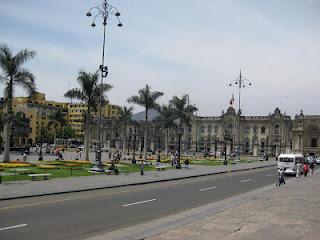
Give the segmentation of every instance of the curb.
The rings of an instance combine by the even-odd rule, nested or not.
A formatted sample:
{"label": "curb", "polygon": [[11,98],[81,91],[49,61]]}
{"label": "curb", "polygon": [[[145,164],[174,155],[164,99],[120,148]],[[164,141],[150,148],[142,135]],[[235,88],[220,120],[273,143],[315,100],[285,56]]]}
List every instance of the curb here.
{"label": "curb", "polygon": [[24,198],[28,198],[46,196],[63,194],[70,193],[74,193],[91,191],[95,190],[110,189],[123,187],[130,186],[143,185],[161,182],[166,182],[170,181],[186,179],[193,178],[208,176],[226,173],[232,172],[236,172],[245,171],[263,168],[271,167],[276,165],[276,163],[271,165],[265,166],[250,167],[242,169],[228,170],[221,171],[213,173],[210,173],[195,175],[180,177],[172,178],[168,179],[152,180],[145,182],[130,183],[111,186],[94,187],[92,188],[73,190],[62,191],[50,193],[46,193],[31,195],[27,195],[12,197],[4,198],[0,198],[1,201],[6,200],[11,200]]}

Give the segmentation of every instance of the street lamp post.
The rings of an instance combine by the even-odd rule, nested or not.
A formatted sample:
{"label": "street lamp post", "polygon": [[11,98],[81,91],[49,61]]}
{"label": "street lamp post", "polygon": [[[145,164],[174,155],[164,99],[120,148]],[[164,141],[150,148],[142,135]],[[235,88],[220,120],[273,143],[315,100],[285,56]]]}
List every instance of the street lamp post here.
{"label": "street lamp post", "polygon": [[224,165],[227,165],[227,145],[229,138],[230,140],[230,135],[228,131],[224,132],[224,154],[225,154],[224,158],[225,156],[224,161]]}
{"label": "street lamp post", "polygon": [[238,85],[238,96],[239,94],[238,101],[238,115],[239,119],[238,126],[238,140],[237,155],[237,159],[240,160],[240,147],[241,137],[240,139],[241,131],[240,127],[241,117],[241,89],[245,87],[247,82],[250,87],[253,84],[247,79],[243,79],[242,74],[240,69],[240,73],[239,78],[236,79],[230,82],[229,85],[230,87],[234,85]]}
{"label": "street lamp post", "polygon": [[[120,20],[120,14],[117,8],[114,7],[109,4],[107,0],[104,0],[102,4],[91,8],[89,10],[86,14],[86,16],[90,17],[92,16],[91,12],[95,12],[96,14],[93,19],[91,26],[94,27],[96,26],[95,21],[98,16],[101,16],[103,21],[103,31],[104,29],[103,37],[102,60],[102,64],[98,67],[101,72],[101,85],[103,84],[103,80],[107,77],[108,73],[108,67],[104,65],[105,47],[105,39],[106,27],[108,18],[112,15],[116,17],[118,21],[118,27],[122,27],[123,26]],[[99,101],[99,106],[98,137],[98,143],[96,146],[96,151],[95,164],[94,162],[93,167],[91,170],[100,172],[104,172],[103,166],[101,160],[101,130],[102,108],[102,91],[100,92]]]}
{"label": "street lamp post", "polygon": [[269,136],[267,136],[266,139],[266,159],[264,160],[268,160],[268,146],[269,140]]}

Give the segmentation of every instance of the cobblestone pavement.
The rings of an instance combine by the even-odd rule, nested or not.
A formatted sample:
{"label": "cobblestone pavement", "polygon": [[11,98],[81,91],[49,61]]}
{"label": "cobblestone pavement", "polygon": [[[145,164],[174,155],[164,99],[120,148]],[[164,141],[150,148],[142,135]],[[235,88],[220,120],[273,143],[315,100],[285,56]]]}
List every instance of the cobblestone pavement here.
{"label": "cobblestone pavement", "polygon": [[81,191],[93,189],[105,188],[123,186],[153,182],[172,180],[182,178],[192,177],[205,175],[222,173],[230,171],[236,171],[264,167],[273,166],[277,163],[274,161],[270,161],[266,162],[243,163],[234,165],[220,166],[196,166],[192,165],[189,169],[184,169],[176,170],[176,169],[161,171],[146,171],[142,177],[139,173],[135,173],[115,175],[101,175],[80,177],[64,178],[53,179],[45,181],[25,181],[7,182],[0,184],[0,200],[31,196],[37,196],[57,193],[61,193]]}
{"label": "cobblestone pavement", "polygon": [[192,239],[195,240],[217,239],[222,240],[269,240],[273,239],[290,240],[320,240],[320,234],[319,230],[320,224],[320,175],[317,171],[313,176],[303,177],[299,179],[292,179],[283,187],[273,187],[267,191],[261,193],[257,196],[246,202],[213,215],[198,221],[183,225],[177,228],[147,239],[152,240]]}

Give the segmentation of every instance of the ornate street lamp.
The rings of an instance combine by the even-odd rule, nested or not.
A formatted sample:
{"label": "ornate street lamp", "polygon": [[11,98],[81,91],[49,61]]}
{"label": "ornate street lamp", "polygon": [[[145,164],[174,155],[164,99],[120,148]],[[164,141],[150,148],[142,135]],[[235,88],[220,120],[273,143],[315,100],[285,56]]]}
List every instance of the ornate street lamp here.
{"label": "ornate street lamp", "polygon": [[[95,16],[93,17],[93,21],[91,25],[92,27],[96,26],[95,22],[98,16],[101,16],[103,21],[102,22],[104,30],[103,37],[102,59],[102,63],[99,67],[99,68],[101,72],[101,85],[103,84],[103,80],[107,77],[108,73],[108,67],[104,65],[105,45],[105,37],[107,21],[109,17],[114,16],[117,18],[118,22],[117,27],[122,27],[123,26],[120,20],[120,14],[117,8],[114,7],[109,4],[107,0],[104,0],[102,4],[91,8],[89,10],[86,14],[86,16],[91,17],[92,13],[90,12],[95,12]],[[104,172],[103,166],[101,160],[101,130],[102,108],[102,91],[100,94],[99,103],[99,107],[98,138],[98,143],[96,146],[96,151],[95,164],[94,162],[93,167],[91,170],[100,172]]]}
{"label": "ornate street lamp", "polygon": [[230,87],[234,85],[237,85],[239,94],[238,103],[238,115],[239,119],[238,128],[238,148],[236,152],[237,154],[237,160],[240,160],[240,147],[241,137],[240,139],[241,132],[240,128],[241,116],[242,111],[241,110],[241,89],[246,87],[246,83],[247,84],[250,86],[253,84],[247,79],[243,79],[242,74],[240,69],[240,73],[239,78],[236,79],[230,82],[229,85]]}
{"label": "ornate street lamp", "polygon": [[268,146],[269,140],[269,136],[267,136],[266,139],[266,159],[264,160],[268,160]]}

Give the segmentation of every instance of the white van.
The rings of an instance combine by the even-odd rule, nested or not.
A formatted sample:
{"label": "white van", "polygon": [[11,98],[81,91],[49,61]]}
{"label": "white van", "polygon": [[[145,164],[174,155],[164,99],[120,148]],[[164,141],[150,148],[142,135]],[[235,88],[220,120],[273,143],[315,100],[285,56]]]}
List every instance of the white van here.
{"label": "white van", "polygon": [[[304,162],[304,156],[300,154],[280,154],[278,158],[278,169],[283,169],[285,174],[296,174],[297,164],[299,161],[302,165]],[[302,168],[301,166],[301,170],[302,172]]]}

